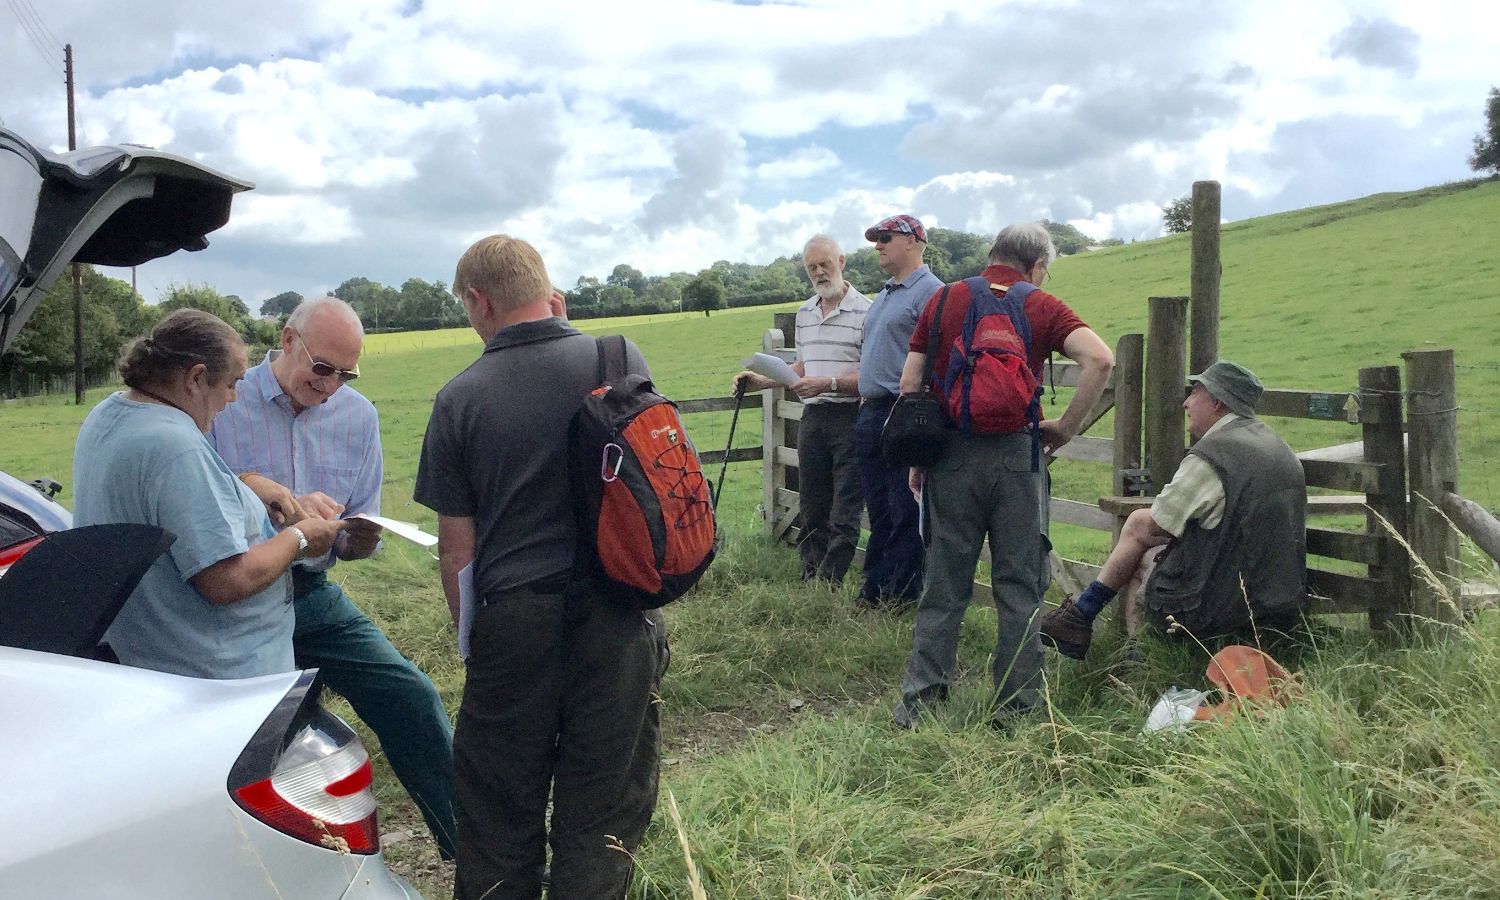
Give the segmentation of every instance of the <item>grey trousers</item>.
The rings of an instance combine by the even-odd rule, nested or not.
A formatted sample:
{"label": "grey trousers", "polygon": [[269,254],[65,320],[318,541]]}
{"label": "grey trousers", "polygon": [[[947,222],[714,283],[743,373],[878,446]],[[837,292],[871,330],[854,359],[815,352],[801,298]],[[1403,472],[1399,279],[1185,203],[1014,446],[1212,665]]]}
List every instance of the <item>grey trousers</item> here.
{"label": "grey trousers", "polygon": [[928,471],[923,496],[929,512],[927,562],[923,590],[915,618],[912,650],[902,684],[902,701],[908,708],[945,697],[954,672],[961,624],[970,599],[976,564],[986,535],[990,540],[993,596],[997,614],[997,640],[991,666],[997,715],[1028,709],[1037,703],[1043,653],[1037,631],[1041,599],[1049,583],[1045,461],[1040,472],[1031,472],[1031,436],[1026,432],[955,439],[945,459]]}
{"label": "grey trousers", "polygon": [[833,582],[842,582],[857,549],[863,500],[854,448],[854,429],[858,411],[858,403],[817,403],[804,406],[798,439],[800,507],[804,530],[798,545],[804,579],[818,577]]}

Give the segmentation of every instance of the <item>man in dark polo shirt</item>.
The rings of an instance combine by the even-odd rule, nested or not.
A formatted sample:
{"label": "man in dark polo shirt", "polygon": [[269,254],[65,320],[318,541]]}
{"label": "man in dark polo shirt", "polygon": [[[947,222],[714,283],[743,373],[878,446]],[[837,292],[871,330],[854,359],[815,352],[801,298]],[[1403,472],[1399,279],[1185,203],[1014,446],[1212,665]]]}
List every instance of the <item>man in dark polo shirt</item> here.
{"label": "man in dark polo shirt", "polygon": [[[655,808],[659,760],[659,707],[652,701],[666,661],[664,623],[659,613],[634,611],[590,590],[566,589],[573,565],[576,531],[567,461],[569,422],[585,395],[597,385],[596,341],[568,325],[539,254],[526,241],[495,234],[472,245],[459,261],[453,285],[485,347],[482,356],[439,391],[424,440],[414,499],[438,512],[442,584],[454,619],[458,623],[461,571],[470,564],[478,609],[470,633],[466,683],[454,737],[455,781],[459,844],[455,891],[457,900],[536,898],[549,844],[552,897],[623,898],[632,874],[632,858]],[[638,348],[628,343],[629,371],[650,375]]]}

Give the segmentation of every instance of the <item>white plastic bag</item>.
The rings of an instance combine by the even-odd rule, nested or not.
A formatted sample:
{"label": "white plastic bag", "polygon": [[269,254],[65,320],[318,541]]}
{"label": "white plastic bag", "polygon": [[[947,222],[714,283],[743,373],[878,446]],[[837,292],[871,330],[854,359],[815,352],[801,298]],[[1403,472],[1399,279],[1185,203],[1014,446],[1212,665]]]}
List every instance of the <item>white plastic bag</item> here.
{"label": "white plastic bag", "polygon": [[1205,701],[1208,696],[1207,692],[1175,686],[1164,691],[1150,712],[1143,729],[1143,733],[1150,733],[1164,730],[1183,731],[1189,723],[1193,721],[1195,712]]}

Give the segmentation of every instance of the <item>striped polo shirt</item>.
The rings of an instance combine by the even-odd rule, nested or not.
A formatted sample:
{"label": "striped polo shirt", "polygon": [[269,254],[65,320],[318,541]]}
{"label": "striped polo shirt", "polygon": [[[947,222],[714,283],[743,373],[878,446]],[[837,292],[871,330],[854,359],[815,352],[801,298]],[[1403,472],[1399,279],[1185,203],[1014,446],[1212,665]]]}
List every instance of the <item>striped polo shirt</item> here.
{"label": "striped polo shirt", "polygon": [[[846,293],[832,313],[825,317],[820,306],[820,298],[816,293],[797,310],[795,323],[797,358],[803,365],[805,376],[812,378],[838,376],[846,379],[850,388],[857,384],[857,373],[849,371],[859,366],[865,319],[872,302],[846,281]],[[858,395],[823,394],[804,400],[805,404],[858,402]]]}

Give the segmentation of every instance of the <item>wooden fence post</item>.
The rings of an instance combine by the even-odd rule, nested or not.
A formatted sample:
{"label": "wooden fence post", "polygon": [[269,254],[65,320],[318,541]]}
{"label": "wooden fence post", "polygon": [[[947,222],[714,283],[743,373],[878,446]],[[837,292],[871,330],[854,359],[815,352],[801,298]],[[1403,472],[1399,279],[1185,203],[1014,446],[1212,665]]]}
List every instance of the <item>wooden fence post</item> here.
{"label": "wooden fence post", "polygon": [[[778,463],[776,452],[785,440],[785,420],[778,415],[776,407],[785,394],[784,388],[778,386],[764,392],[762,408],[763,412],[762,504],[765,537],[772,538],[775,530],[778,492],[785,480],[785,469]],[[763,352],[774,353],[784,347],[783,332],[775,328],[766,330],[763,337]]]}
{"label": "wooden fence post", "polygon": [[1131,483],[1126,476],[1126,470],[1141,468],[1142,408],[1142,389],[1144,346],[1144,336],[1140,334],[1126,334],[1119,339],[1115,351],[1115,390],[1112,494],[1123,497],[1131,492]]}
{"label": "wooden fence post", "polygon": [[[773,327],[782,332],[785,350],[796,348],[796,312],[791,312],[773,313]],[[793,449],[799,446],[800,421],[783,419],[783,445]],[[786,467],[783,474],[783,484],[789,490],[800,491],[800,468]],[[800,402],[796,396],[783,390],[779,398]]]}
{"label": "wooden fence post", "polygon": [[1151,481],[1149,493],[1155,496],[1171,478],[1185,454],[1183,439],[1184,412],[1182,405],[1185,396],[1187,352],[1185,341],[1189,297],[1149,297],[1148,339],[1146,344],[1144,450]]}
{"label": "wooden fence post", "polygon": [[1409,433],[1407,470],[1410,477],[1409,542],[1420,565],[1413,577],[1413,614],[1449,624],[1460,619],[1459,535],[1439,511],[1445,493],[1456,493],[1458,472],[1456,378],[1454,354],[1451,349],[1412,350],[1402,354],[1406,364]]}
{"label": "wooden fence post", "polygon": [[1220,248],[1221,191],[1217,181],[1198,181],[1193,183],[1191,207],[1192,222],[1190,290],[1191,300],[1190,364],[1192,373],[1202,372],[1218,358],[1218,347],[1221,265]]}
{"label": "wooden fence post", "polygon": [[1406,470],[1400,369],[1395,366],[1361,368],[1359,372],[1360,410],[1364,460],[1383,465],[1380,491],[1366,491],[1366,533],[1383,536],[1384,555],[1381,564],[1369,566],[1369,577],[1385,582],[1386,589],[1378,602],[1371,605],[1368,614],[1370,628],[1377,633],[1405,627],[1411,623],[1412,591],[1410,557],[1401,541],[1408,533]]}

